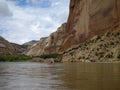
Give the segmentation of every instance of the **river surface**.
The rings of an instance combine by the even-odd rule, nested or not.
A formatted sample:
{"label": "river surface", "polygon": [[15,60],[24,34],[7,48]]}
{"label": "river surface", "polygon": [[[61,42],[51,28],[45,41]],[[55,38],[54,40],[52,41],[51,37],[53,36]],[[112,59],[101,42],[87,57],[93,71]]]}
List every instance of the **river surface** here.
{"label": "river surface", "polygon": [[120,90],[120,63],[78,63],[60,63],[52,65],[49,65],[45,63],[39,63],[21,62],[3,62],[5,63],[0,63],[0,90]]}

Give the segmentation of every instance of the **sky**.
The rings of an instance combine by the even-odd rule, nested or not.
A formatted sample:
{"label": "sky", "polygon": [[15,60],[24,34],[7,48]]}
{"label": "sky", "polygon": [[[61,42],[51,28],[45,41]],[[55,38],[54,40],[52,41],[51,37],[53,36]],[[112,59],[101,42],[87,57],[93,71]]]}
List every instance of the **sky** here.
{"label": "sky", "polygon": [[68,17],[69,11],[69,0],[0,0],[0,36],[2,36],[9,41],[15,43],[22,44],[29,41],[34,40],[38,40],[42,37],[45,37],[51,35],[49,34],[57,30],[57,28],[61,26],[62,23],[66,22]]}

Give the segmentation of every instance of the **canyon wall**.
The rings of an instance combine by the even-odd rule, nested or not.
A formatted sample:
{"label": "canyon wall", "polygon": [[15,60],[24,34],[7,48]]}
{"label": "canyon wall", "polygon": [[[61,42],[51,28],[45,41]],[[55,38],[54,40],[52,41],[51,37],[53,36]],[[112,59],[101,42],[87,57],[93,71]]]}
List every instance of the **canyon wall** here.
{"label": "canyon wall", "polygon": [[101,35],[109,31],[114,31],[115,29],[115,28],[119,27],[120,13],[120,0],[70,0],[70,9],[69,16],[67,21],[68,22],[60,26],[57,31],[51,34],[49,37],[43,38],[35,44],[29,48],[28,52],[25,54],[30,55],[38,56],[43,54],[60,53],[64,52],[64,51],[77,45],[84,42],[89,39],[90,39],[96,35]]}
{"label": "canyon wall", "polygon": [[25,50],[26,52],[27,46],[23,45],[19,45],[14,43],[11,43],[2,37],[0,35],[0,55],[6,55],[4,56],[11,55],[22,55],[22,54]]}
{"label": "canyon wall", "polygon": [[58,53],[58,52],[60,49],[63,42],[66,31],[66,23],[65,23],[60,26],[62,27],[59,27],[57,31],[53,33],[48,37],[41,38],[38,42],[34,44],[30,47],[28,49],[26,52],[26,56],[27,55],[37,56],[45,54]]}
{"label": "canyon wall", "polygon": [[6,40],[2,37],[0,35],[0,55],[15,55],[16,54],[13,46]]}

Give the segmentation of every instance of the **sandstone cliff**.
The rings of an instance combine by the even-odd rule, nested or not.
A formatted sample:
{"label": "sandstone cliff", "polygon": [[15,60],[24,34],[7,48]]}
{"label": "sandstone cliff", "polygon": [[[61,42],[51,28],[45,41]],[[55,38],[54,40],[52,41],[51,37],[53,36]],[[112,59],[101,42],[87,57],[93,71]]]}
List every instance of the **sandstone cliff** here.
{"label": "sandstone cliff", "polygon": [[13,46],[6,40],[2,37],[0,35],[0,55],[15,55],[16,54]]}
{"label": "sandstone cliff", "polygon": [[78,61],[81,62],[111,62],[120,61],[120,30],[119,28],[111,32],[108,32],[100,36],[95,36],[89,40],[88,40],[85,42],[81,44],[76,47],[70,49],[64,52],[64,54],[62,56],[61,60],[58,61],[66,62],[65,61],[69,62],[67,61],[74,62]]}
{"label": "sandstone cliff", "polygon": [[93,36],[102,34],[106,32],[106,31],[110,31],[114,30],[114,28],[118,27],[119,23],[120,9],[120,1],[118,0],[71,0],[70,7],[70,13],[68,19],[66,30],[67,34],[66,32],[64,39],[65,37],[61,50],[62,51],[66,50],[68,48],[81,43],[87,40],[88,39],[92,38]]}
{"label": "sandstone cliff", "polygon": [[38,42],[34,44],[29,48],[28,49],[26,55],[41,56],[39,55],[45,54],[58,53],[58,52],[60,49],[63,42],[66,30],[66,23],[65,23],[63,24],[62,25],[62,26],[58,28],[58,30],[57,31],[53,33],[48,37],[41,38]]}
{"label": "sandstone cliff", "polygon": [[32,41],[27,42],[22,45],[26,46],[30,46],[38,42],[36,40],[32,40]]}
{"label": "sandstone cliff", "polygon": [[20,45],[13,43],[11,43],[3,38],[3,37],[0,36],[0,55],[22,55],[22,54],[27,48],[28,47],[24,45]]}
{"label": "sandstone cliff", "polygon": [[115,29],[119,27],[120,11],[120,1],[118,0],[70,0],[70,11],[67,23],[62,25],[57,31],[53,33],[48,37],[42,39],[38,42],[35,44],[28,50],[27,55],[31,55],[38,56],[44,54],[59,53],[63,52],[68,49],[73,47],[84,42],[89,39],[97,35],[101,35],[108,31],[112,31],[117,30]]}
{"label": "sandstone cliff", "polygon": [[11,43],[14,48],[15,53],[18,55],[23,55],[25,51],[26,51],[29,46],[30,45],[20,45],[15,43]]}

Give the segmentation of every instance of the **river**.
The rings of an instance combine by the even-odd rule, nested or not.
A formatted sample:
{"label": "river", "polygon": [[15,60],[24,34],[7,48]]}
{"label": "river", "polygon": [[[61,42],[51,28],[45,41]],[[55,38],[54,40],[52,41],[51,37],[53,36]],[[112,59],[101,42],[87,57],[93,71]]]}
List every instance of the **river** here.
{"label": "river", "polygon": [[45,63],[41,63],[25,62],[1,62],[0,65],[0,90],[120,90],[120,63],[57,63],[53,65],[49,65]]}

